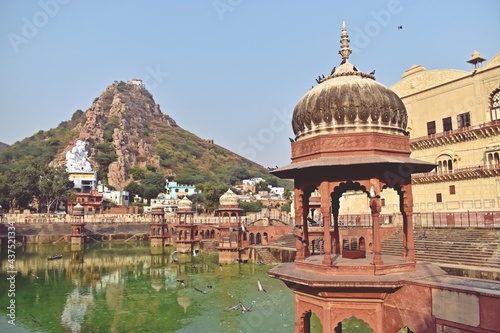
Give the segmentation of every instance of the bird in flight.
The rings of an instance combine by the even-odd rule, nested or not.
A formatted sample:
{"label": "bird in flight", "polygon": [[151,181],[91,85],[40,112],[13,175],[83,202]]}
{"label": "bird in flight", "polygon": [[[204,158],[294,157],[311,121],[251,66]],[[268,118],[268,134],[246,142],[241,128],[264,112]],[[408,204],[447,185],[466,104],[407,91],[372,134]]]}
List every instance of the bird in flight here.
{"label": "bird in flight", "polygon": [[252,307],[255,305],[255,300],[253,303],[252,301],[252,306],[248,307],[246,307],[240,300],[239,304],[240,308],[241,308],[242,312],[250,312]]}
{"label": "bird in flight", "polygon": [[40,326],[42,326],[40,322],[31,314],[29,315],[32,317],[32,321]]}
{"label": "bird in flight", "polygon": [[179,282],[183,287],[187,286],[185,284],[185,280],[183,279],[178,279],[175,281]]}
{"label": "bird in flight", "polygon": [[240,304],[238,304],[233,306],[232,306],[226,309],[228,311],[236,310],[240,308]]}
{"label": "bird in flight", "polygon": [[258,278],[257,283],[258,287],[258,291],[261,291],[266,292],[266,291],[263,287],[261,282]]}
{"label": "bird in flight", "polygon": [[398,30],[402,30],[403,28],[403,26],[401,25],[397,27]]}
{"label": "bird in flight", "polygon": [[223,267],[221,263],[216,262],[212,262],[217,265],[218,265],[221,271],[223,271]]}
{"label": "bird in flight", "polygon": [[170,259],[171,263],[178,262],[178,258],[172,256],[175,256],[173,255],[179,252],[176,250],[172,252],[170,256]]}
{"label": "bird in flight", "polygon": [[208,294],[210,291],[211,290],[211,285],[209,289],[210,289],[210,290],[203,290],[199,289],[195,287],[194,289],[202,294]]}

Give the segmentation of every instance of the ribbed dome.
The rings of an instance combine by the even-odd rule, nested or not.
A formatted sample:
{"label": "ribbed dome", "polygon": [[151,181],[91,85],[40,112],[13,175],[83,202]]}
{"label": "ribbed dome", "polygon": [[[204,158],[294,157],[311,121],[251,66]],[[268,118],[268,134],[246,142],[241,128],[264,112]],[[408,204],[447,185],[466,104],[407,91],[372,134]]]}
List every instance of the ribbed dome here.
{"label": "ribbed dome", "polygon": [[83,212],[84,211],[84,207],[79,203],[78,203],[74,206],[73,211],[79,212]]}
{"label": "ribbed dome", "polygon": [[318,84],[303,96],[295,108],[292,120],[292,126],[297,140],[321,134],[337,133],[342,134],[353,132],[374,132],[405,135],[407,123],[407,114],[406,109],[402,101],[394,92],[383,85],[375,81],[374,73],[363,73],[347,60],[351,52],[348,45],[349,39],[343,23],[340,53],[343,59],[338,68],[334,68],[330,76],[317,79]]}
{"label": "ribbed dome", "polygon": [[221,196],[219,200],[220,206],[238,206],[239,204],[239,199],[237,195],[229,189],[228,189],[226,193]]}
{"label": "ribbed dome", "polygon": [[191,209],[192,207],[192,201],[190,200],[185,196],[184,198],[179,201],[178,208],[181,209]]}

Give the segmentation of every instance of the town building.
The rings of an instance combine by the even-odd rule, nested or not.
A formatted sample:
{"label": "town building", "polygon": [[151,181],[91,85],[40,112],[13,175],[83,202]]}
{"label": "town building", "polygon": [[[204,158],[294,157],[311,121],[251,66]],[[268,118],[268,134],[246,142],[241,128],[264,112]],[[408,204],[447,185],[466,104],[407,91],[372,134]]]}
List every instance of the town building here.
{"label": "town building", "polygon": [[499,211],[500,205],[500,53],[487,62],[478,52],[474,51],[471,58],[466,61],[472,65],[471,71],[448,69],[438,69],[428,70],[420,65],[413,65],[402,75],[401,80],[391,87],[405,104],[408,114],[408,126],[411,154],[413,158],[436,164],[436,168],[427,173],[413,175],[414,212],[424,214],[446,213],[447,222],[452,224],[468,212]]}
{"label": "town building", "polygon": [[119,191],[112,188],[107,185],[103,184],[99,184],[98,183],[97,188],[98,193],[103,195],[103,200],[106,201],[113,203],[118,206],[128,207],[130,203],[129,198],[129,192],[125,191]]}
{"label": "town building", "polygon": [[171,199],[182,199],[183,197],[191,195],[196,193],[196,189],[195,185],[191,185],[179,184],[175,181],[169,181],[167,178],[165,188],[167,196]]}

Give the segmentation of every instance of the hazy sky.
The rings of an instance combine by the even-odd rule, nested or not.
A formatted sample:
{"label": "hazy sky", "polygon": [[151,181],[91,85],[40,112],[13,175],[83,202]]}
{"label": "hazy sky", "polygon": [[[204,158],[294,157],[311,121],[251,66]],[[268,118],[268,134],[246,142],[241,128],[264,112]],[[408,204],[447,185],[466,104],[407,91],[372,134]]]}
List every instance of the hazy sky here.
{"label": "hazy sky", "polygon": [[471,71],[471,66],[466,61],[476,49],[488,60],[500,51],[500,1],[421,0],[361,1],[267,1],[261,0],[153,1],[42,0],[38,1],[0,0],[0,142],[10,144],[43,130],[48,130],[69,119],[76,110],[87,110],[94,99],[116,80],[142,79],[164,114],[168,114],[183,128],[205,139],[214,139],[216,143],[266,167],[282,166],[290,163],[291,116],[296,103],[316,83],[315,78],[322,73],[326,75],[342,61],[338,53],[342,21],[346,22],[353,52],[349,59],[362,71],[369,72],[375,69],[377,80],[388,87],[392,86],[411,65],[419,64],[429,69],[451,68]]}

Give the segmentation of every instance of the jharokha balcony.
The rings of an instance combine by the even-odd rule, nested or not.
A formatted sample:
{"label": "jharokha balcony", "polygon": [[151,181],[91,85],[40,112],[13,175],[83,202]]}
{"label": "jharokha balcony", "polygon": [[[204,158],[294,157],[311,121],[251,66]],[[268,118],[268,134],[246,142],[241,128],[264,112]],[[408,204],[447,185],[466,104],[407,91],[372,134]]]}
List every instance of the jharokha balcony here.
{"label": "jharokha balcony", "polygon": [[412,182],[415,184],[421,184],[441,182],[448,181],[453,181],[471,179],[483,178],[487,177],[500,176],[500,164],[492,164],[492,165],[463,168],[445,171],[435,171],[424,173],[412,174]]}
{"label": "jharokha balcony", "polygon": [[492,121],[473,126],[462,127],[454,130],[431,134],[426,136],[415,138],[410,140],[410,149],[413,151],[426,149],[438,146],[468,141],[477,140],[477,139],[500,135],[500,120],[494,120]]}

